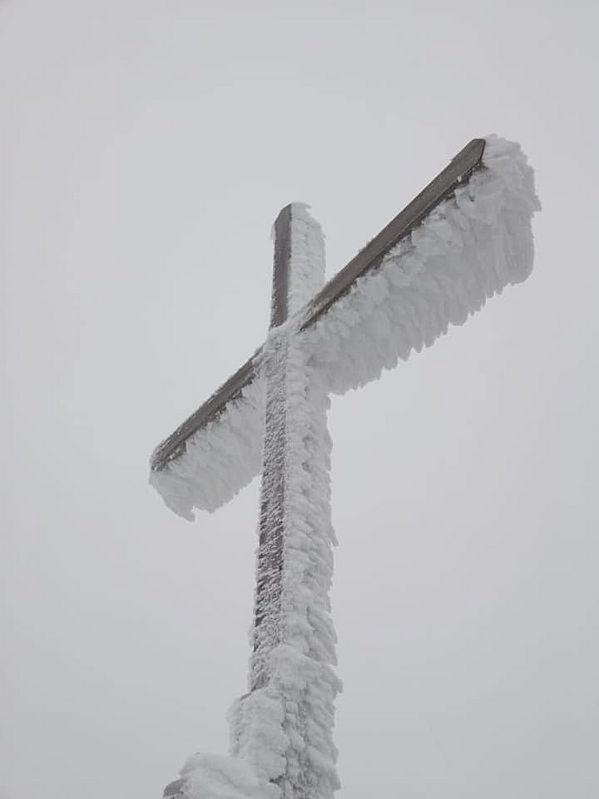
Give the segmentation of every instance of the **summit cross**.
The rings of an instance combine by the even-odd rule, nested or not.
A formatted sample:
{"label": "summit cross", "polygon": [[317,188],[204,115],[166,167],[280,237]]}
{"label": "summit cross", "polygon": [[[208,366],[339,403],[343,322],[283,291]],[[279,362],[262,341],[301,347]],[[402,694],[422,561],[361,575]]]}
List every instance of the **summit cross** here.
{"label": "summit cross", "polygon": [[150,480],[172,510],[191,520],[194,508],[215,511],[262,470],[253,639],[248,691],[230,710],[231,750],[229,757],[200,753],[189,758],[178,779],[166,786],[164,796],[193,799],[330,799],[339,787],[333,738],[334,699],[341,686],[335,672],[335,637],[328,594],[332,579],[334,538],[330,508],[330,442],[326,418],[330,395],[367,383],[446,332],[449,324],[459,324],[508,284],[523,281],[531,271],[533,257],[531,215],[540,208],[534,192],[533,173],[518,145],[493,137],[472,140],[453,159],[448,166],[326,285],[323,232],[302,203],[292,203],[281,210],[274,224],[274,264],[270,332],[263,346],[214,394],[153,452]]}

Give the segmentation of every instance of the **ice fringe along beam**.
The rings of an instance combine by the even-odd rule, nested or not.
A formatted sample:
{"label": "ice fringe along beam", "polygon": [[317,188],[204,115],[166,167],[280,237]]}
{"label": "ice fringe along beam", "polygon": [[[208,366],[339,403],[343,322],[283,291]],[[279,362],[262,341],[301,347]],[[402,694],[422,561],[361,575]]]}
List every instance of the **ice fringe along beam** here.
{"label": "ice fringe along beam", "polygon": [[[303,339],[312,364],[321,370],[331,392],[340,393],[368,382],[424,346],[429,346],[453,324],[459,325],[507,285],[523,281],[531,272],[533,259],[532,216],[541,207],[535,193],[533,173],[519,145],[493,136],[471,141],[434,180],[325,287],[286,323]],[[213,511],[229,500],[260,471],[263,438],[264,388],[258,369],[260,350],[222,388],[156,449],[152,458],[150,480],[168,506],[182,517],[193,520],[193,508]]]}

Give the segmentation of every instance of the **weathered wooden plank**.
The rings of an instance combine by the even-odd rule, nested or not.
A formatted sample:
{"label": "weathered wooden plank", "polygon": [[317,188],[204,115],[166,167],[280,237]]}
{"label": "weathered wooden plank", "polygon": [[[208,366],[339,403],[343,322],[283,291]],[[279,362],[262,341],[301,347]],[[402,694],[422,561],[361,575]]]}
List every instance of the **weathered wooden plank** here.
{"label": "weathered wooden plank", "polygon": [[[447,167],[437,176],[334,277],[323,288],[306,306],[300,313],[304,319],[301,330],[305,330],[315,323],[337,300],[348,292],[355,280],[379,266],[386,253],[423,221],[434,208],[452,195],[458,185],[468,180],[475,170],[481,168],[485,144],[485,139],[473,139],[455,156]],[[254,361],[260,349],[242,367],[172,434],[155,449],[150,465],[153,470],[160,470],[183,451],[188,438],[218,416],[229,402],[239,397],[243,388],[256,379]],[[274,327],[286,318],[287,276],[283,270],[278,279],[275,267],[271,321]],[[287,252],[291,242],[285,238],[285,226],[289,227],[291,206],[286,206],[280,213],[275,224],[275,265],[277,261],[277,245],[282,253]]]}

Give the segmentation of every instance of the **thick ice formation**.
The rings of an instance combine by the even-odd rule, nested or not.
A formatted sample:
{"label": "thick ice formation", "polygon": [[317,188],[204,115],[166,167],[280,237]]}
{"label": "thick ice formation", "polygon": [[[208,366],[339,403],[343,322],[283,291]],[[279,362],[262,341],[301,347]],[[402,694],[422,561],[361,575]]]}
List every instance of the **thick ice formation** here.
{"label": "thick ice formation", "polygon": [[259,778],[250,764],[240,758],[206,753],[199,753],[189,757],[181,771],[181,783],[180,792],[172,795],[176,798],[181,797],[187,799],[279,799],[280,792],[277,786]]}
{"label": "thick ice formation", "polygon": [[[278,407],[273,403],[269,420],[278,430],[279,420],[284,428],[285,446],[282,484],[277,487],[282,494],[282,572],[280,590],[267,592],[268,605],[262,609],[262,620],[255,633],[256,646],[252,660],[251,685],[260,687],[241,700],[232,716],[233,751],[252,762],[260,773],[268,773],[283,751],[283,770],[276,775],[282,798],[330,799],[339,785],[335,766],[336,750],[332,740],[334,700],[341,685],[333,670],[336,638],[330,614],[329,590],[332,578],[334,536],[331,522],[329,481],[331,440],[326,427],[328,393],[320,375],[312,373],[307,363],[308,355],[296,333],[287,326],[274,332],[265,346],[263,368],[269,376],[269,382],[281,381],[285,391],[277,391]],[[262,502],[271,502],[269,472],[279,464],[278,451],[269,452],[269,437],[267,431]],[[282,713],[280,725],[272,712],[271,722],[265,723],[264,712],[256,712],[268,699],[280,702]],[[280,520],[278,511],[266,517],[266,524],[276,528]],[[269,367],[269,357],[274,357],[278,371]],[[272,539],[267,535],[261,546],[269,547]],[[277,576],[272,574],[272,585],[277,586]],[[266,756],[269,760],[266,769],[262,761]]]}
{"label": "thick ice formation", "polygon": [[[321,376],[308,366],[308,354],[297,331],[298,316],[271,332],[256,367],[266,388],[268,419],[265,438],[258,576],[266,590],[257,591],[261,622],[256,624],[250,676],[250,692],[236,702],[230,712],[231,757],[203,754],[190,757],[174,787],[186,799],[331,799],[339,786],[335,764],[337,754],[332,739],[334,700],[341,685],[333,670],[336,638],[330,614],[329,590],[332,578],[334,536],[331,521],[329,473],[331,442],[327,429],[328,390]],[[292,217],[290,270],[295,272],[295,287],[290,280],[289,303],[291,311],[321,286],[324,275],[324,244],[319,227],[301,205]]]}
{"label": "thick ice formation", "polygon": [[[331,521],[329,473],[331,442],[326,422],[329,397],[321,375],[308,367],[308,354],[297,331],[298,317],[293,315],[289,322],[272,331],[262,351],[259,369],[267,384],[267,420],[265,440],[258,561],[257,617],[250,677],[250,694],[240,700],[231,714],[232,752],[251,762],[260,776],[267,776],[280,787],[282,799],[331,799],[338,784],[335,763],[337,754],[332,739],[334,699],[341,685],[333,670],[336,638],[330,614],[329,590],[332,578],[334,536]],[[324,243],[320,228],[302,206],[292,206],[289,306],[292,313],[319,289],[324,279]]]}
{"label": "thick ice formation", "polygon": [[194,520],[193,507],[212,512],[230,500],[260,472],[264,427],[265,392],[263,380],[258,377],[243,389],[240,397],[230,402],[218,417],[192,435],[186,442],[184,451],[160,470],[151,470],[150,483],[159,492],[167,506],[177,514],[190,521]]}
{"label": "thick ice formation", "polygon": [[[454,196],[440,204],[413,233],[387,254],[379,268],[363,277],[310,328],[299,336],[313,366],[322,376],[330,392],[339,393],[365,384],[424,346],[429,346],[453,324],[458,326],[508,284],[523,281],[531,271],[533,256],[531,217],[540,207],[534,191],[533,173],[518,145],[489,135],[483,157],[484,168],[476,171]],[[152,472],[150,480],[169,507],[187,519],[193,519],[193,507],[212,511],[229,500],[259,472],[262,448],[265,395],[263,381],[257,380],[214,421],[188,439],[184,453],[170,462],[163,470]],[[295,228],[291,293],[293,303],[305,303],[317,288],[304,265],[317,254],[319,232],[313,225],[304,205],[294,204],[292,217]],[[307,314],[304,307],[285,325],[296,330]]]}
{"label": "thick ice formation", "polygon": [[294,201],[292,205],[291,220],[288,307],[291,314],[297,312],[308,302],[323,285],[325,272],[324,237],[320,226],[309,213],[307,204]]}
{"label": "thick ice formation", "polygon": [[454,196],[440,204],[414,231],[385,256],[380,267],[358,280],[346,296],[339,299],[305,334],[305,346],[311,351],[314,364],[326,378],[330,392],[342,393],[379,377],[383,369],[393,368],[400,359],[407,359],[412,351],[430,345],[448,329],[449,324],[459,325],[507,285],[523,281],[531,272],[533,261],[532,214],[541,208],[535,193],[533,174],[519,145],[491,136],[486,139],[482,169],[475,172],[467,183],[457,188]]}

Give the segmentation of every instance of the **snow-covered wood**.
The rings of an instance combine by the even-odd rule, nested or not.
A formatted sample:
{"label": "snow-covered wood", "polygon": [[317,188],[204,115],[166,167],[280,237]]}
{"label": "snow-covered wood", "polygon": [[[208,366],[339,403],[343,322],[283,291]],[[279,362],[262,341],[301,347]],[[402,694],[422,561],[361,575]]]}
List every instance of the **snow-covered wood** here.
{"label": "snow-covered wood", "polygon": [[519,145],[489,136],[468,175],[461,175],[454,163],[452,191],[439,203],[428,186],[418,204],[418,224],[408,224],[397,240],[393,223],[355,260],[336,287],[318,292],[324,278],[324,242],[320,228],[301,203],[286,207],[276,224],[272,330],[248,370],[249,379],[212,412],[209,407],[205,421],[161,467],[152,471],[152,481],[170,507],[187,518],[193,518],[193,507],[213,510],[236,493],[258,471],[262,453],[262,480],[253,653],[250,666],[249,691],[230,709],[231,751],[229,756],[198,754],[188,760],[179,779],[167,787],[170,794],[191,799],[331,799],[339,784],[333,739],[334,699],[342,686],[334,670],[336,637],[330,613],[329,591],[332,579],[334,535],[331,520],[329,472],[331,445],[326,423],[329,395],[363,385],[443,335],[451,324],[459,325],[505,287],[528,277],[533,263],[532,216],[539,207],[532,174]]}
{"label": "snow-covered wood", "polygon": [[[309,283],[301,280],[301,259],[297,261],[299,287],[291,286],[291,293],[304,305],[285,324],[299,331],[312,363],[321,371],[331,393],[340,393],[368,382],[424,346],[429,346],[452,325],[459,325],[507,285],[523,281],[531,271],[533,259],[532,216],[540,207],[534,188],[533,173],[519,145],[493,136],[488,136],[479,167],[466,176],[451,173],[450,194],[397,243],[377,256],[370,266],[322,312],[309,297]],[[260,350],[245,375],[241,390],[211,411],[207,422],[178,440],[169,460],[162,444],[154,457],[150,480],[168,506],[186,519],[194,519],[193,508],[213,511],[228,501],[259,473],[261,460],[265,390],[259,371]],[[199,410],[190,420],[203,417]],[[301,204],[295,204],[299,220]]]}
{"label": "snow-covered wood", "polygon": [[304,345],[333,393],[342,393],[365,384],[424,346],[429,346],[452,325],[461,325],[491,297],[510,285],[523,281],[530,274],[533,264],[532,216],[540,207],[534,188],[533,172],[519,146],[491,135],[486,140],[482,169],[476,171],[466,183],[457,187],[453,195],[435,208],[423,222],[385,255],[379,267],[355,281],[350,291],[342,297],[304,333]]}

